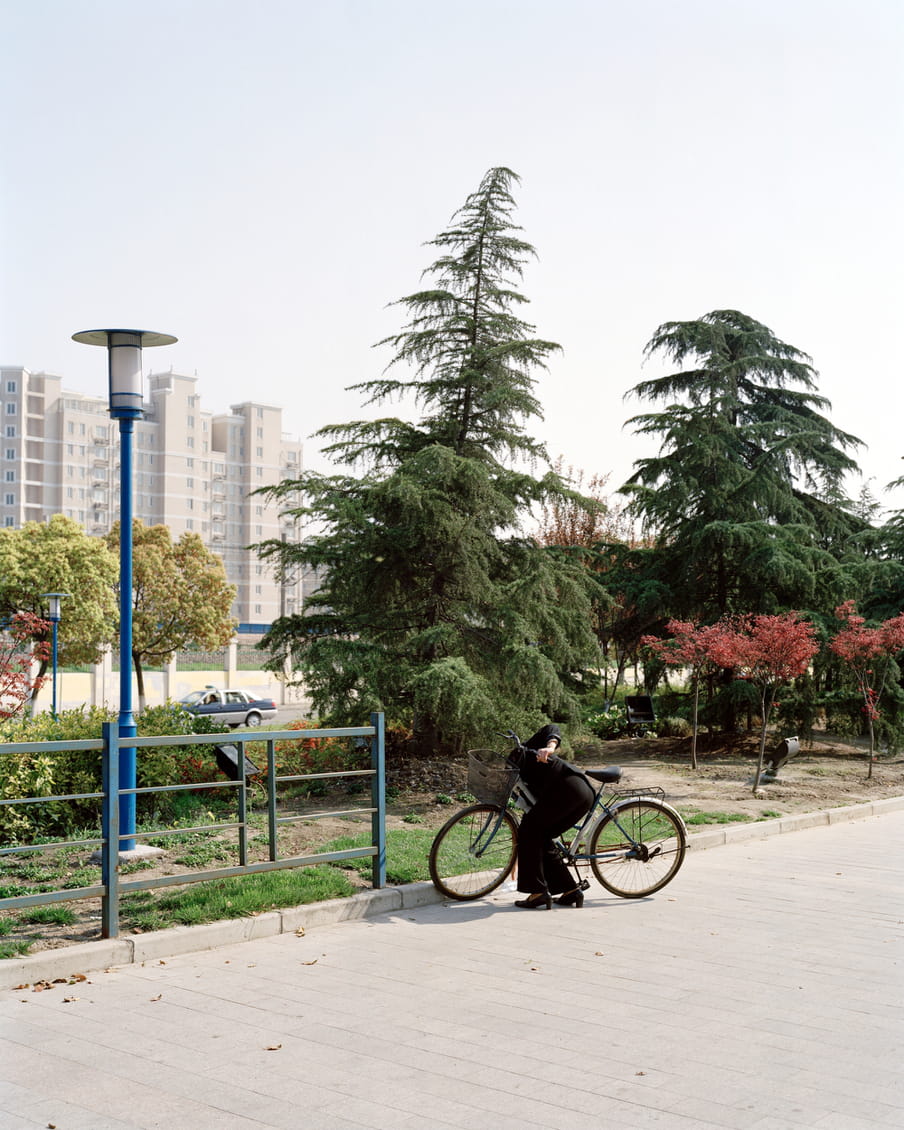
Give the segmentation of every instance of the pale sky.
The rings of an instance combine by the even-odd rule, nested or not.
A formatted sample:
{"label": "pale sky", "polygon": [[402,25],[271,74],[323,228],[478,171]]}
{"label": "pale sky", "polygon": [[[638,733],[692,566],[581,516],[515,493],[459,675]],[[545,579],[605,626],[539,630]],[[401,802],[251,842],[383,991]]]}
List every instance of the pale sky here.
{"label": "pale sky", "polygon": [[537,380],[546,423],[536,425],[552,454],[589,474],[610,473],[613,488],[625,480],[644,449],[622,424],[646,406],[622,398],[639,379],[667,370],[642,365],[643,347],[660,323],[736,307],[812,357],[835,424],[865,440],[859,463],[882,505],[904,509],[904,490],[885,494],[885,484],[904,473],[898,327],[903,297],[904,7],[900,0],[226,0],[0,0],[0,162],[0,363],[59,373],[68,388],[105,396],[105,355],[70,341],[75,331],[117,325],[173,333],[179,344],[145,353],[145,369],[197,374],[204,407],[218,412],[246,399],[283,406],[285,430],[306,440],[306,464],[329,470],[310,435],[319,427],[365,415],[351,384],[378,377],[390,356],[372,344],[403,326],[403,311],[387,304],[416,290],[436,250],[425,247],[492,165],[507,165],[520,175],[517,218],[540,257],[527,268],[522,289],[532,302],[520,314],[565,350]]}

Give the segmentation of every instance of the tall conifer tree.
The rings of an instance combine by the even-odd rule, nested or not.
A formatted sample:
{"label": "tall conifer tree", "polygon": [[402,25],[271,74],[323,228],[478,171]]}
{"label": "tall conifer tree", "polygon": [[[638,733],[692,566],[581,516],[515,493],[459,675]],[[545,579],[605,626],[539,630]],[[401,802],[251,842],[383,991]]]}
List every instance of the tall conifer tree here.
{"label": "tall conifer tree", "polygon": [[816,392],[816,375],[808,356],[777,338],[767,327],[741,312],[721,309],[692,322],[671,322],[660,326],[647,346],[646,355],[663,354],[682,367],[679,372],[641,382],[630,391],[640,398],[667,402],[664,410],[633,417],[637,432],[661,437],[659,454],[635,462],[635,472],[624,489],[667,560],[674,587],[673,613],[710,621],[728,612],[772,612],[806,605],[815,597],[817,573],[833,566],[835,555],[863,525],[842,493],[842,479],[857,466],[849,451],[861,442],[837,428],[822,413],[829,402]]}
{"label": "tall conifer tree", "polygon": [[385,709],[391,724],[412,729],[417,747],[455,749],[508,725],[529,727],[552,715],[566,717],[573,711],[572,680],[593,657],[587,574],[562,549],[542,546],[522,532],[521,521],[532,506],[569,492],[551,469],[538,478],[523,468],[538,461],[548,463],[544,446],[529,431],[530,420],[540,417],[533,375],[559,347],[541,338],[513,311],[528,300],[515,289],[532,249],[513,222],[515,173],[494,167],[432,244],[441,254],[425,272],[433,285],[399,300],[409,319],[403,330],[380,343],[394,350],[385,376],[356,386],[369,404],[409,396],[421,415],[414,422],[395,416],[324,427],[331,457],[359,473],[325,476],[310,472],[273,490],[283,500],[300,490],[305,504],[292,512],[320,531],[299,546],[270,542],[261,549],[283,570],[316,569],[323,583],[303,613],[274,623],[266,641],[279,665],[288,658],[321,713],[336,721],[357,721],[372,708]]}

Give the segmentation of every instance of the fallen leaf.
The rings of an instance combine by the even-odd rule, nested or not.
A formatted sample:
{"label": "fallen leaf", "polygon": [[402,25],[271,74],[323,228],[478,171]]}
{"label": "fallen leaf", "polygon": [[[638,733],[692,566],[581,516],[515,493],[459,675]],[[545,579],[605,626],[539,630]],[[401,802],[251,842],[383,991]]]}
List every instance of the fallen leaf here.
{"label": "fallen leaf", "polygon": [[14,987],[14,991],[24,990],[30,987],[30,983],[24,983]]}
{"label": "fallen leaf", "polygon": [[87,981],[86,975],[80,974],[74,974],[70,979],[68,983],[73,984],[79,983]]}
{"label": "fallen leaf", "polygon": [[166,965],[166,961],[161,959],[158,962],[159,965]]}
{"label": "fallen leaf", "polygon": [[303,926],[299,926],[295,931],[295,935],[299,937],[305,936],[305,930]]}
{"label": "fallen leaf", "polygon": [[274,1051],[282,1049],[282,1043],[274,1045],[267,1046],[266,1051]]}
{"label": "fallen leaf", "polygon": [[638,1071],[634,1073],[637,1076],[645,1076],[647,1073],[644,1071]]}
{"label": "fallen leaf", "polygon": [[162,993],[154,997],[148,999],[151,1001],[154,1002],[158,1001],[162,999]]}
{"label": "fallen leaf", "polygon": [[80,998],[76,996],[72,996],[63,998],[63,1003],[72,1003],[76,1002],[80,1000]]}
{"label": "fallen leaf", "polygon": [[604,956],[604,952],[602,951],[595,951],[595,956]]}
{"label": "fallen leaf", "polygon": [[58,978],[54,979],[53,984],[66,984],[67,982],[65,978]]}
{"label": "fallen leaf", "polygon": [[304,961],[299,964],[309,966],[317,964],[318,959],[312,959],[314,960]]}

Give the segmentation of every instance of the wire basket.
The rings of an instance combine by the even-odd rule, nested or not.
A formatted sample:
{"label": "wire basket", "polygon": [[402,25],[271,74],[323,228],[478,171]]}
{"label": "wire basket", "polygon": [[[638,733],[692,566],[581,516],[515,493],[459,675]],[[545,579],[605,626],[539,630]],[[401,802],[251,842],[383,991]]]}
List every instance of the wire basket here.
{"label": "wire basket", "polygon": [[[518,768],[499,762],[500,754],[487,750],[471,750],[468,755],[468,789],[480,802],[505,805],[519,776]],[[491,763],[488,759],[495,759],[495,764]]]}

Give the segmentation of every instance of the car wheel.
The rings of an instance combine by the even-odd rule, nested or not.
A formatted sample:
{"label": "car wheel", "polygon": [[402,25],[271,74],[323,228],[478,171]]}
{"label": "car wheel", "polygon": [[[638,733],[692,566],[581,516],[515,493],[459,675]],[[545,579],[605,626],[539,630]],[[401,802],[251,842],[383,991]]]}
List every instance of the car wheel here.
{"label": "car wheel", "polygon": [[260,713],[253,711],[246,716],[245,725],[249,727],[256,727],[261,725],[262,721],[262,717]]}

